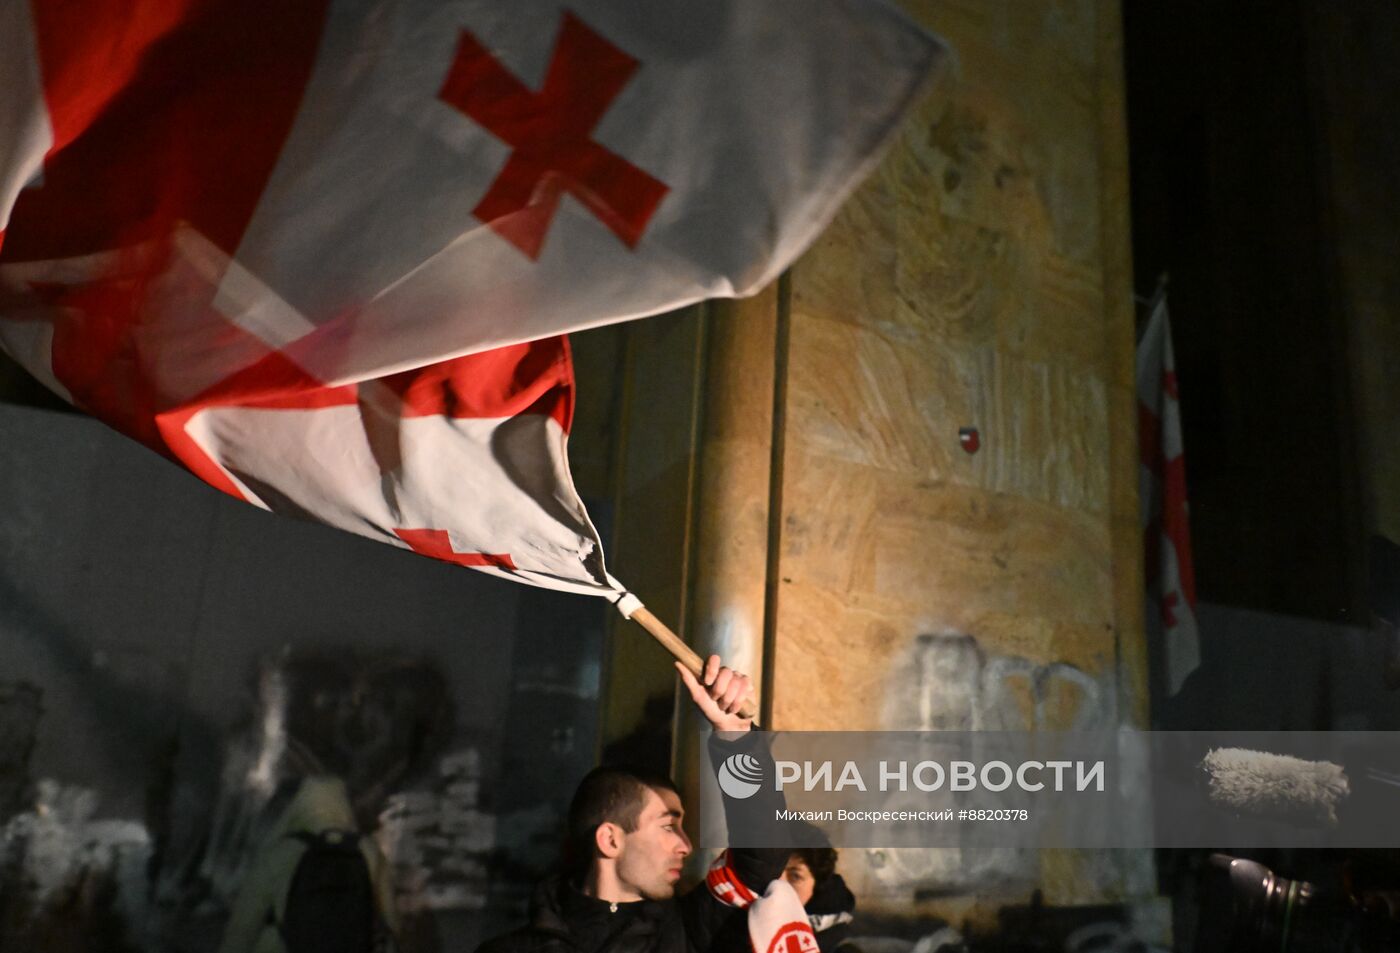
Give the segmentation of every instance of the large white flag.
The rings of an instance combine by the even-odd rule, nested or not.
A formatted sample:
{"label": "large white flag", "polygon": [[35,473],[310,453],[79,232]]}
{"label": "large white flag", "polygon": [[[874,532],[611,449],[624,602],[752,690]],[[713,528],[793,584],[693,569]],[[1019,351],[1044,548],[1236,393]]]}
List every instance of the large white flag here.
{"label": "large white flag", "polygon": [[1140,452],[1140,496],[1150,631],[1161,631],[1168,693],[1175,694],[1200,661],[1194,574],[1191,550],[1184,453],[1178,391],[1165,293],[1158,297],[1138,349],[1136,366]]}
{"label": "large white flag", "polygon": [[613,592],[596,536],[566,470],[573,378],[562,333],[760,289],[808,245],[875,160],[944,48],[882,0],[579,0],[566,6],[553,0],[144,0],[8,0],[0,8],[0,345],[58,393],[237,497],[281,513],[305,516],[419,552],[555,588]]}

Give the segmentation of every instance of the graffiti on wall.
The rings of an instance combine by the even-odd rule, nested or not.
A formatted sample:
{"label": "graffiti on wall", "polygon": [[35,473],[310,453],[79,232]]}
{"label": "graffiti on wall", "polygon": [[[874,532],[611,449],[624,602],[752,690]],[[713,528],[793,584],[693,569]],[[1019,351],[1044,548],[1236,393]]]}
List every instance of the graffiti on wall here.
{"label": "graffiti on wall", "polygon": [[451,752],[439,761],[434,776],[419,786],[391,795],[380,818],[377,840],[394,867],[395,890],[401,911],[482,909],[486,904],[490,854],[496,844],[496,816],[481,808],[482,765],[480,752],[474,747]]}
{"label": "graffiti on wall", "polygon": [[151,853],[151,839],[144,825],[133,820],[97,818],[99,802],[94,791],[43,778],[36,783],[31,807],[12,816],[0,829],[0,878],[5,884],[4,922],[0,929],[0,937],[30,944],[28,948],[49,950],[90,949],[95,937],[101,937],[107,950],[140,949],[144,945],[138,932],[147,917],[147,868]]}
{"label": "graffiti on wall", "polygon": [[140,949],[143,938],[136,933],[145,921],[147,894],[146,868],[151,856],[151,839],[144,825],[136,821],[98,817],[99,799],[94,791],[47,778],[32,779],[30,761],[42,715],[42,690],[25,682],[0,683],[0,948],[63,950],[93,949],[94,936],[100,938],[101,950]]}
{"label": "graffiti on wall", "polygon": [[1118,724],[1114,673],[1094,675],[1064,662],[1038,663],[1020,656],[989,652],[971,635],[954,633],[920,635],[912,644],[910,657],[897,668],[886,697],[882,723],[895,730],[1083,730],[1112,729]]}
{"label": "graffiti on wall", "polygon": [[[1041,662],[988,650],[973,636],[959,632],[918,635],[891,675],[882,713],[882,725],[889,730],[947,730],[992,731],[1053,730],[1080,731],[1117,729],[1118,717],[1115,673],[1092,674],[1065,662]],[[868,850],[850,860],[865,867],[879,888],[894,895],[922,892],[960,894],[989,889],[1019,890],[1037,884],[1042,872],[1038,852],[1028,849],[950,848],[923,851]],[[1151,880],[1150,865],[1145,866],[1135,857],[1118,857],[1116,852],[1084,852],[1077,874],[1087,890]]]}
{"label": "graffiti on wall", "polygon": [[250,689],[248,707],[220,740],[221,753],[209,794],[192,779],[185,779],[164,808],[172,834],[161,843],[154,865],[164,933],[185,933],[197,929],[214,929],[236,902],[262,849],[278,837],[304,778],[333,778],[342,783],[354,827],[382,838],[381,816],[394,817],[404,812],[395,809],[395,793],[442,776],[438,761],[455,725],[447,680],[434,660],[400,653],[360,651],[353,648],[304,648],[279,651],[259,661]]}

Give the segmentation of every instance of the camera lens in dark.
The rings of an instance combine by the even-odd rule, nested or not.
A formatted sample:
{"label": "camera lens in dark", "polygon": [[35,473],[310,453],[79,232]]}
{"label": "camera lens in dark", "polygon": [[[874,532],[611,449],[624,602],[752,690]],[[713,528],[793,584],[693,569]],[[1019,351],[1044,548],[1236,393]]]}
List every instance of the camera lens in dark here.
{"label": "camera lens in dark", "polygon": [[1347,896],[1326,892],[1309,883],[1282,877],[1255,861],[1214,854],[1201,881],[1200,912],[1195,949],[1201,953],[1365,953],[1400,950],[1400,931],[1388,920],[1363,913]]}

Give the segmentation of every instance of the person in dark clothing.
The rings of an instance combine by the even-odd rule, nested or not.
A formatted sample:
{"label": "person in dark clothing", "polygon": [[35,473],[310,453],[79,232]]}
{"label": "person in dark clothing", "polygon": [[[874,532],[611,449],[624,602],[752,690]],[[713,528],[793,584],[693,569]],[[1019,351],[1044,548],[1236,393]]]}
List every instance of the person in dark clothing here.
{"label": "person in dark clothing", "polygon": [[808,847],[794,849],[781,875],[793,886],[804,907],[822,953],[834,953],[850,935],[856,900],[840,875],[835,872],[837,853],[832,847]]}
{"label": "person in dark clothing", "polygon": [[[541,883],[533,896],[528,925],[482,944],[477,953],[705,953],[729,948],[735,936],[745,935],[745,911],[719,901],[703,884],[677,898],[682,863],[693,850],[682,826],[684,808],[674,784],[665,778],[620,768],[603,767],[590,772],[580,784],[570,808],[566,872]],[[698,680],[682,668],[682,678],[695,703],[716,732],[748,732],[753,724],[736,713],[753,688],[749,678],[722,665],[718,656],[711,656]],[[729,849],[726,869],[757,894],[782,873],[789,849]],[[750,747],[753,735],[740,735],[736,741],[712,740],[711,745],[726,755]]]}

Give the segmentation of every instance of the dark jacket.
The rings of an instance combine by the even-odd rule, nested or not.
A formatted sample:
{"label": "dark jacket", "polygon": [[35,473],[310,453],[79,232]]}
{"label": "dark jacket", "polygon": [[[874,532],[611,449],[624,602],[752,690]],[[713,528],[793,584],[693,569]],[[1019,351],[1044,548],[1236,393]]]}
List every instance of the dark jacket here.
{"label": "dark jacket", "polygon": [[[622,905],[618,926],[601,947],[608,953],[729,953],[736,949],[748,950],[747,911],[723,904],[701,883],[680,897],[662,901],[644,900]],[[560,876],[541,882],[532,897],[528,925],[483,943],[476,953],[596,953],[583,948],[570,926],[570,907],[577,908],[577,889]],[[761,893],[770,881],[780,875],[789,853],[786,849],[735,849],[730,851],[730,865],[749,888]]]}
{"label": "dark jacket", "polygon": [[[749,948],[746,911],[717,900],[702,881],[683,896],[661,901],[644,900],[619,906],[627,908],[615,916],[624,917],[600,949],[606,953],[728,953]],[[476,953],[598,953],[576,938],[569,921],[579,921],[580,900],[575,887],[559,876],[540,883],[532,897],[528,925],[483,943]],[[791,851],[785,848],[730,848],[728,865],[750,890],[760,895],[771,881],[781,875]],[[717,763],[734,751],[750,749],[750,743],[727,743],[712,738],[709,756]],[[745,740],[761,744],[758,738]]]}
{"label": "dark jacket", "polygon": [[815,887],[812,897],[805,906],[809,921],[815,933],[821,953],[833,953],[850,935],[856,900],[840,875],[833,873]]}
{"label": "dark jacket", "polygon": [[[553,877],[539,884],[531,900],[528,925],[488,941],[478,948],[478,953],[580,953],[580,945],[566,920],[567,891],[576,890],[561,877]],[[608,953],[687,953],[685,932],[677,900],[657,901],[644,900],[626,906],[621,927],[607,944]]]}

